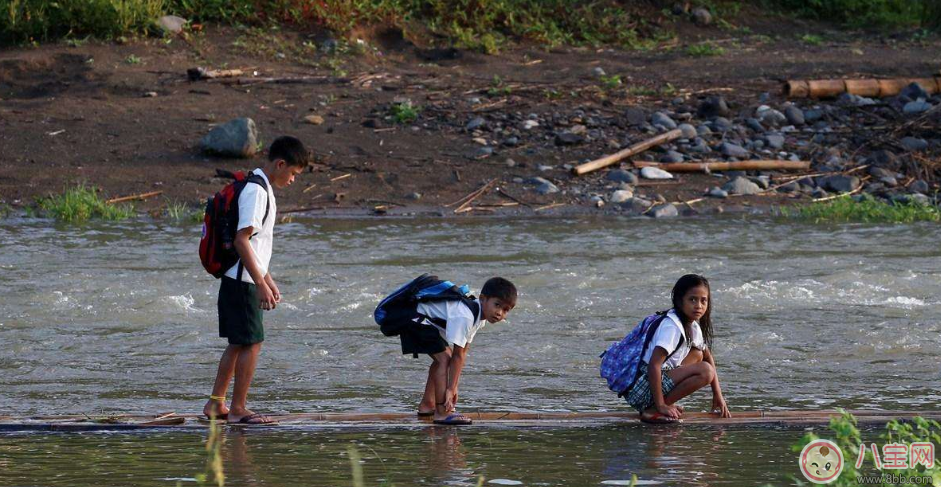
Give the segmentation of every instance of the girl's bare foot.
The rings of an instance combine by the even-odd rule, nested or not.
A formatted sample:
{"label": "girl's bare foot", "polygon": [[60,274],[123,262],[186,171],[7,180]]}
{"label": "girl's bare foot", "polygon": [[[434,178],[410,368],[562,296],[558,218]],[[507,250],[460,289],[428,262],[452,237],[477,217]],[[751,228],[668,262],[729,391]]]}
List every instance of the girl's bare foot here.
{"label": "girl's bare foot", "polygon": [[204,407],[203,414],[208,418],[223,419],[227,419],[229,411],[229,408],[226,407],[224,399],[210,398]]}

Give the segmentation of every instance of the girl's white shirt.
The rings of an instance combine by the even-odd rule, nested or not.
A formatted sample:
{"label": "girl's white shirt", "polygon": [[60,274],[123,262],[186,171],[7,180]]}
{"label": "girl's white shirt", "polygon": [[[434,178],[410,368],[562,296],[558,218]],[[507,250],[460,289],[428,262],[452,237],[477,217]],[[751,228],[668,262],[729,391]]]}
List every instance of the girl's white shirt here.
{"label": "girl's white shirt", "polygon": [[[677,351],[664,362],[664,368],[669,369],[679,367],[693,347],[702,351],[706,349],[701,329],[698,321],[694,321],[690,327],[691,339],[686,339],[686,335],[680,319],[676,314],[675,309],[671,309],[663,320],[655,333],[643,358],[644,362],[649,364],[655,347],[662,347],[668,355],[675,350]],[[681,337],[685,338],[679,350],[676,350]]]}

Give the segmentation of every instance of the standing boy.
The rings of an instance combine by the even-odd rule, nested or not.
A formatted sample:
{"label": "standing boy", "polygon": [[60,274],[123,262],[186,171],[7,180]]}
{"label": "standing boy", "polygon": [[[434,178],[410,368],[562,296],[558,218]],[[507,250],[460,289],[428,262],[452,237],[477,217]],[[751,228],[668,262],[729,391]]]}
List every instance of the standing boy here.
{"label": "standing boy", "polygon": [[[282,135],[271,144],[268,163],[252,172],[253,176],[238,196],[239,217],[234,245],[240,260],[222,276],[218,300],[218,308],[220,337],[227,338],[229,343],[221,358],[212,392],[203,412],[207,417],[225,419],[230,423],[253,424],[268,424],[273,422],[267,417],[247,409],[247,397],[264,337],[262,310],[273,310],[281,300],[280,292],[269,271],[269,264],[272,252],[273,230],[276,219],[276,202],[273,188],[287,188],[308,164],[308,152],[297,138]],[[225,404],[227,388],[234,375],[235,380],[231,404],[228,409]]]}
{"label": "standing boy", "polygon": [[471,424],[471,419],[455,412],[459,391],[459,382],[469,347],[477,332],[488,323],[499,323],[515,307],[517,299],[517,288],[509,281],[498,276],[487,280],[481,290],[479,300],[443,300],[417,303],[418,320],[412,322],[401,334],[402,350],[404,354],[429,354],[432,359],[422,400],[418,409],[418,416],[432,416],[435,423],[451,425]]}

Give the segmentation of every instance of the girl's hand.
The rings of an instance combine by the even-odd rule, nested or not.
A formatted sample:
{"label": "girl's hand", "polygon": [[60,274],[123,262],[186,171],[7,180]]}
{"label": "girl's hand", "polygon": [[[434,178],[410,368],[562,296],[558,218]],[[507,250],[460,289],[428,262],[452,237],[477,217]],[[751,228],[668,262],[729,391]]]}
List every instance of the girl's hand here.
{"label": "girl's hand", "polygon": [[731,418],[731,414],[729,410],[726,402],[724,398],[720,395],[714,395],[713,398],[712,408],[712,412],[718,414],[723,418]]}
{"label": "girl's hand", "polygon": [[662,405],[656,406],[657,411],[662,414],[671,418],[675,419],[679,419],[683,416],[679,409],[676,406],[664,404]]}

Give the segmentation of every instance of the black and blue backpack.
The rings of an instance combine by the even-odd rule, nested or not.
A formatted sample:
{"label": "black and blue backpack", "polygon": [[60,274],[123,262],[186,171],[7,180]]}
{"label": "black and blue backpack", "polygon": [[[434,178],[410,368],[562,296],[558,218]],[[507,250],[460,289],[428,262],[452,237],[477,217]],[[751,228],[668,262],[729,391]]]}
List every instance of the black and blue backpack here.
{"label": "black and blue backpack", "polygon": [[[662,311],[646,317],[629,333],[621,340],[612,344],[605,352],[601,354],[600,375],[607,381],[609,389],[617,393],[619,398],[624,395],[632,388],[639,378],[642,358],[646,353],[657,330],[663,321],[667,317],[668,311]],[[678,346],[669,354],[667,359],[682,347],[685,337],[681,336]]]}
{"label": "black and blue backpack", "polygon": [[480,310],[480,304],[470,293],[467,285],[457,286],[451,282],[426,273],[404,285],[383,299],[377,307],[374,313],[374,318],[384,336],[398,336],[406,329],[422,319],[428,319],[443,327],[447,325],[441,320],[436,320],[417,312],[417,304],[438,301],[461,301],[470,309],[475,316],[479,316]]}

